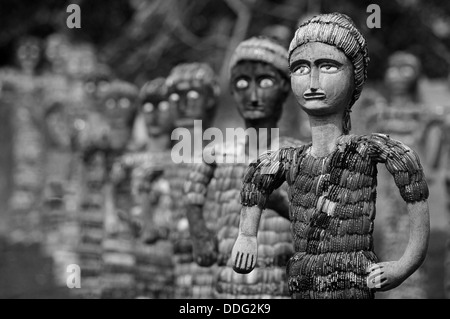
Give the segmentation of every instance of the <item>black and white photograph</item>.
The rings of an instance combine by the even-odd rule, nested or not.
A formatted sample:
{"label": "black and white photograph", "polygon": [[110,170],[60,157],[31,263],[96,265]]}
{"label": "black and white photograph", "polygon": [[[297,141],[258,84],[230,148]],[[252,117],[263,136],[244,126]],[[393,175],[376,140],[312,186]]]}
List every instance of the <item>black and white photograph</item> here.
{"label": "black and white photograph", "polygon": [[296,309],[295,299],[450,299],[450,2],[435,0],[0,0],[0,299],[142,299],[163,301],[169,316],[267,315]]}

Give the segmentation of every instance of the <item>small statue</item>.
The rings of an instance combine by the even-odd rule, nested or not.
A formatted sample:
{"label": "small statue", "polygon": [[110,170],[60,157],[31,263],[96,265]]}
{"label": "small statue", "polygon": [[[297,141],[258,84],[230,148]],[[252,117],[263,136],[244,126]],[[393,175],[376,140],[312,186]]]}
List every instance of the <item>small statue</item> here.
{"label": "small statue", "polygon": [[40,214],[39,207],[44,179],[43,169],[44,163],[44,153],[45,143],[42,130],[42,120],[43,102],[45,95],[40,85],[37,70],[41,57],[40,40],[34,37],[25,37],[18,41],[15,53],[16,69],[2,69],[0,73],[0,84],[4,89],[7,102],[5,106],[10,108],[12,159],[11,167],[12,183],[8,202],[9,232],[12,241],[40,242],[43,235],[40,226]]}
{"label": "small statue", "polygon": [[174,276],[172,244],[168,237],[172,227],[170,185],[168,180],[164,177],[165,170],[170,168],[171,157],[170,152],[172,143],[171,134],[174,128],[174,111],[167,99],[167,89],[164,78],[157,78],[144,84],[140,92],[140,104],[139,113],[147,139],[143,149],[135,153],[125,154],[117,163],[112,173],[129,187],[129,193],[132,197],[133,208],[129,212],[127,217],[136,237],[135,249],[136,267],[135,275],[136,285],[136,293],[138,298],[164,299],[173,297]]}
{"label": "small statue", "polygon": [[[188,179],[186,186],[189,224],[193,245],[194,260],[201,266],[211,266],[217,261],[217,278],[213,284],[214,295],[218,298],[288,298],[287,280],[284,269],[287,261],[293,253],[292,237],[290,233],[290,224],[286,217],[280,216],[280,209],[270,209],[262,216],[260,237],[261,243],[259,250],[260,254],[254,273],[247,275],[232,273],[231,249],[238,234],[240,205],[238,201],[241,182],[250,158],[255,159],[263,146],[258,145],[258,141],[266,140],[267,147],[273,146],[272,140],[278,139],[278,135],[272,137],[272,132],[276,127],[282,113],[284,103],[290,91],[289,74],[286,49],[277,43],[264,37],[254,37],[242,42],[236,49],[230,63],[230,90],[237,103],[238,110],[245,123],[245,130],[254,130],[257,141],[248,139],[235,143],[231,141],[215,151],[211,165],[207,163],[196,164]],[[235,158],[234,163],[230,163],[224,158]]]}
{"label": "small statue", "polygon": [[[241,196],[242,205],[239,234],[232,252],[234,270],[239,273],[250,273],[254,268],[258,257],[257,236],[258,226],[262,211],[266,206],[270,193],[286,181],[288,185],[289,210],[295,253],[287,265],[288,284],[292,298],[374,298],[375,291],[386,291],[398,286],[420,267],[426,256],[430,229],[429,215],[427,199],[429,194],[422,167],[416,153],[406,145],[383,134],[351,135],[350,113],[351,107],[358,98],[366,78],[369,59],[365,40],[348,16],[338,13],[317,15],[300,25],[290,45],[289,56],[292,89],[300,105],[310,118],[312,142],[298,147],[289,147],[267,152],[249,166],[243,181]],[[374,225],[378,163],[383,163],[392,175],[409,212],[411,229],[409,243],[402,257],[397,261],[379,262],[374,250],[372,233]]]}
{"label": "small statue", "polygon": [[107,176],[105,194],[105,235],[102,246],[103,267],[101,276],[102,298],[131,298],[135,296],[134,268],[135,264],[134,247],[134,235],[128,221],[130,210],[133,206],[130,190],[127,183],[113,178],[111,173],[114,163],[116,163],[124,156],[131,154],[135,151],[132,146],[132,132],[138,108],[138,90],[135,85],[124,81],[115,80],[111,82],[104,92],[100,92],[101,96],[100,112],[104,117],[107,127],[104,138],[105,143],[103,144],[105,155]]}
{"label": "small statue", "polygon": [[[166,169],[165,176],[170,184],[170,190],[173,205],[172,209],[173,227],[169,235],[173,243],[175,275],[175,298],[202,298],[210,295],[213,273],[211,269],[199,267],[192,259],[192,244],[190,239],[183,188],[189,173],[193,168],[192,164],[183,162],[178,164],[173,163],[173,167]],[[218,103],[218,97],[220,93],[215,73],[209,65],[204,63],[185,63],[174,67],[167,79],[169,101],[174,108],[176,115],[175,127],[183,128],[190,132],[191,138],[191,145],[197,145],[195,140],[196,135],[195,120],[201,121],[203,131],[209,128],[213,121]],[[172,134],[172,140],[176,138],[176,134]],[[202,142],[199,147],[203,147]]]}
{"label": "small statue", "polygon": [[[388,97],[387,103],[376,104],[366,111],[366,126],[371,130],[387,134],[392,138],[402,141],[417,152],[427,173],[427,183],[430,184],[434,182],[442,146],[442,121],[438,109],[423,104],[419,90],[419,85],[421,74],[421,64],[418,57],[408,52],[399,51],[392,54],[388,59],[388,63],[385,73],[385,85],[387,89]],[[400,258],[408,243],[408,213],[400,196],[391,182],[388,170],[382,169],[379,171],[380,181],[378,188],[378,198],[377,209],[384,212],[377,221],[379,225],[377,240],[380,247],[379,254],[381,258],[391,260]],[[427,299],[428,274],[425,267],[421,267],[398,288],[379,295],[384,298],[416,298]]]}

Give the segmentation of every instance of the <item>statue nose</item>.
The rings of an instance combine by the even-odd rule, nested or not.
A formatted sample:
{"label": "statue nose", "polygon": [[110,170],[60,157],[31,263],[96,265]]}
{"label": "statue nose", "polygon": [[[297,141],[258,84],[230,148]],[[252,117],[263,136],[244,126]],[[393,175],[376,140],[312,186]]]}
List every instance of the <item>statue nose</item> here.
{"label": "statue nose", "polygon": [[312,68],[311,73],[310,90],[313,91],[317,91],[319,88],[319,71],[316,69],[318,68]]}

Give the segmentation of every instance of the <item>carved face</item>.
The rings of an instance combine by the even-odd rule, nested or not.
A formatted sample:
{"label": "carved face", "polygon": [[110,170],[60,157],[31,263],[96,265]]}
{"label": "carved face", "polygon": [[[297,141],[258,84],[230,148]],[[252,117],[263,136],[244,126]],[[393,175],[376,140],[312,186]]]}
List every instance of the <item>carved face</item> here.
{"label": "carved face", "polygon": [[84,75],[93,73],[95,69],[97,60],[95,54],[94,49],[86,45],[87,46],[73,47],[68,54],[68,73],[76,77],[80,77]]}
{"label": "carved face", "polygon": [[301,106],[308,114],[317,116],[343,113],[350,103],[354,89],[354,80],[353,65],[343,52],[333,46],[318,42],[309,42],[295,49],[290,58],[291,80],[292,89],[297,100]]}
{"label": "carved face", "polygon": [[66,71],[67,65],[67,59],[70,49],[69,42],[62,36],[56,35],[52,35],[48,40],[45,52],[46,57],[51,64],[52,70],[57,73],[61,73]]}
{"label": "carved face", "polygon": [[150,136],[159,136],[165,134],[170,134],[174,127],[174,115],[170,104],[165,97],[157,95],[153,95],[151,96],[147,96],[141,106],[141,114],[143,115],[145,122],[147,131]]}
{"label": "carved face", "polygon": [[108,97],[103,100],[102,106],[102,110],[110,129],[110,140],[114,148],[123,148],[127,143],[130,137],[135,111],[136,97],[123,94],[118,92],[114,94],[109,94]]}
{"label": "carved face", "polygon": [[18,47],[17,52],[17,59],[21,69],[27,72],[33,72],[36,67],[41,57],[41,53],[38,39],[32,38],[27,38],[22,40]]}
{"label": "carved face", "polygon": [[56,108],[51,112],[46,115],[45,119],[47,128],[49,135],[49,137],[57,147],[63,148],[67,148],[70,146],[70,142],[71,134],[69,122],[63,106]]}
{"label": "carved face", "polygon": [[247,120],[255,120],[274,119],[279,120],[285,100],[289,91],[289,82],[283,78],[278,70],[272,66],[266,63],[250,61],[239,62],[232,70],[230,82],[232,94],[238,105],[238,110],[242,117]]}
{"label": "carved face", "polygon": [[171,106],[176,112],[176,127],[192,127],[194,124],[194,120],[198,120],[209,121],[210,119],[208,113],[214,106],[214,102],[212,92],[206,87],[202,85],[197,85],[191,82],[184,81],[177,84],[169,90],[169,102]]}
{"label": "carved face", "polygon": [[385,73],[385,82],[387,86],[391,93],[396,94],[405,94],[414,92],[416,88],[417,83],[419,76],[419,70],[417,66],[407,61],[395,61],[390,64]]}

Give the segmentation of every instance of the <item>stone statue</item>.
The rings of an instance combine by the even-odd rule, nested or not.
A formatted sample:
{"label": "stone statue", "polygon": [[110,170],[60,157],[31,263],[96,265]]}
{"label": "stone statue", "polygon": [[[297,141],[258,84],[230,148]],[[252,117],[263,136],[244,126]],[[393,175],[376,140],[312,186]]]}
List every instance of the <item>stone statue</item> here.
{"label": "stone statue", "polygon": [[11,178],[12,182],[8,204],[8,224],[10,240],[23,242],[41,242],[43,234],[40,230],[40,216],[39,205],[42,194],[42,185],[44,181],[44,139],[42,129],[42,120],[43,102],[45,95],[39,82],[39,77],[37,73],[37,68],[42,56],[41,51],[40,40],[34,37],[24,37],[18,41],[15,53],[16,67],[11,69],[3,68],[0,73],[0,83],[6,103],[6,107],[10,108],[11,135],[10,139],[12,156]]}
{"label": "stone statue", "polygon": [[[196,164],[189,176],[186,186],[189,224],[193,245],[194,260],[203,267],[217,264],[217,278],[213,284],[214,296],[218,298],[284,298],[289,297],[285,270],[286,262],[294,252],[289,221],[282,214],[279,207],[267,210],[262,217],[259,239],[261,244],[258,250],[259,254],[256,268],[253,273],[246,275],[234,273],[231,257],[231,250],[238,234],[240,205],[239,198],[241,182],[249,162],[257,158],[257,154],[266,150],[263,145],[269,148],[274,147],[272,140],[278,139],[280,135],[273,133],[282,114],[283,106],[290,91],[289,74],[286,49],[277,43],[265,37],[254,37],[242,42],[235,50],[230,63],[230,90],[237,103],[238,110],[244,121],[246,131],[254,131],[256,140],[242,138],[237,144],[233,141],[229,141],[215,150],[210,165],[206,162]],[[226,161],[228,157],[234,161]],[[288,215],[286,207],[284,214]]]}
{"label": "stone statue", "polygon": [[[384,80],[387,91],[388,102],[376,104],[365,112],[367,117],[365,124],[370,130],[386,134],[395,139],[400,140],[415,150],[421,159],[424,169],[427,173],[427,183],[433,183],[436,169],[439,161],[442,145],[442,126],[439,113],[430,106],[425,106],[421,100],[419,89],[419,83],[421,76],[421,63],[418,57],[408,52],[399,51],[394,53],[389,57]],[[389,172],[385,169],[380,169],[379,174],[380,178],[377,207],[383,214],[377,219],[379,236],[380,258],[391,260],[400,258],[408,243],[409,216],[402,199],[391,182]],[[397,289],[378,295],[383,298],[427,298],[428,276],[426,267],[421,267]]]}
{"label": "stone statue", "polygon": [[116,161],[112,173],[112,178],[116,194],[121,193],[120,198],[116,198],[116,208],[121,210],[118,214],[125,220],[133,232],[134,238],[136,296],[140,298],[147,298],[156,299],[173,297],[173,284],[172,245],[168,238],[172,223],[170,207],[171,203],[169,182],[164,177],[164,170],[170,166],[171,133],[174,127],[174,114],[173,109],[167,99],[167,89],[164,78],[158,78],[144,84],[140,92],[139,101],[139,114],[142,118],[147,134],[146,145],[138,151],[126,153]]}
{"label": "stone statue", "polygon": [[[220,92],[215,71],[206,63],[185,63],[176,66],[172,69],[167,79],[169,101],[174,108],[176,115],[175,126],[181,131],[190,134],[182,138],[188,138],[193,148],[202,148],[196,151],[203,151],[203,141],[196,141],[196,138],[203,138],[198,133],[202,134],[212,124],[218,104],[218,99]],[[189,173],[193,168],[193,164],[182,162],[178,164],[173,163],[173,167],[166,169],[165,177],[169,180],[172,201],[173,227],[169,236],[173,242],[175,275],[175,298],[209,298],[211,291],[211,285],[213,278],[213,273],[211,269],[199,267],[192,259],[192,244],[190,238],[186,213],[186,204],[183,189]],[[200,133],[194,126],[196,119],[201,125]],[[176,131],[172,135],[173,141],[178,139]]]}
{"label": "stone statue", "polygon": [[130,195],[128,184],[119,179],[111,179],[111,172],[113,165],[123,157],[136,151],[132,148],[132,131],[138,109],[138,90],[135,85],[124,81],[116,80],[111,82],[104,91],[100,93],[101,102],[100,111],[104,117],[107,127],[104,138],[104,149],[107,178],[105,193],[105,209],[103,249],[102,255],[103,265],[101,276],[101,298],[131,298],[135,296],[134,268],[135,264],[134,247],[134,234],[128,222],[129,212],[132,207],[132,199]]}
{"label": "stone statue", "polygon": [[[358,98],[366,78],[369,59],[365,40],[348,16],[338,13],[330,13],[316,16],[300,25],[291,43],[289,51],[289,64],[292,89],[303,110],[308,114],[311,126],[312,142],[298,147],[288,147],[266,153],[250,165],[244,178],[241,193],[242,205],[239,234],[231,254],[235,272],[248,273],[254,269],[258,256],[257,233],[262,211],[266,206],[270,194],[284,182],[288,184],[289,211],[295,251],[287,266],[288,284],[292,298],[373,298],[376,291],[386,291],[398,286],[422,264],[427,251],[430,228],[427,198],[429,194],[421,164],[416,153],[406,145],[383,134],[351,135],[350,113],[351,107]],[[404,253],[398,260],[380,262],[374,252],[373,237],[378,163],[384,163],[392,175],[406,205],[410,216],[410,238]]]}

